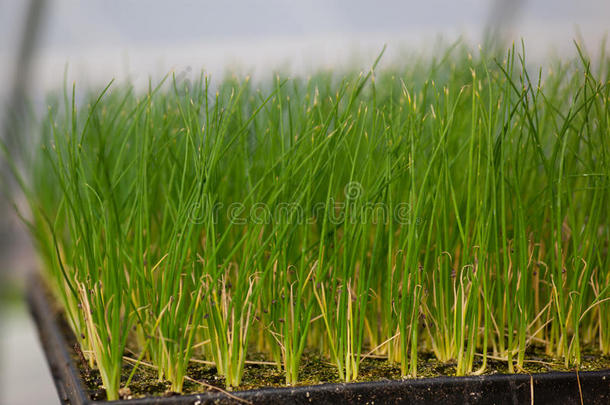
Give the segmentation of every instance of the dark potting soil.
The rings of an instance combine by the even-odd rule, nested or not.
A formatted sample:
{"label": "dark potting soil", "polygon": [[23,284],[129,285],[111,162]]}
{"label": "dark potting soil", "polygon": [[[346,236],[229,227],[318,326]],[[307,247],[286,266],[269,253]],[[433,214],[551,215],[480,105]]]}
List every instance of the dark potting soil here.
{"label": "dark potting soil", "polygon": [[[273,364],[267,364],[270,359],[263,354],[252,351],[249,357],[255,364],[246,364],[241,385],[232,391],[255,389],[265,387],[285,387],[284,373]],[[144,364],[140,363],[135,372],[127,389],[122,389],[120,393],[123,399],[153,396],[163,396],[180,395],[170,391],[171,384],[167,381],[160,381],[156,369]],[[83,357],[75,338],[60,311],[56,309],[57,319],[69,344],[69,352],[78,368],[86,388],[92,400],[105,400],[106,396],[98,370],[89,368]],[[298,386],[343,382],[339,379],[335,366],[317,352],[307,349],[302,356]],[[214,387],[226,390],[224,378],[218,375],[215,366],[191,362],[187,372],[188,379],[184,381],[183,394],[190,394],[210,391]],[[401,379],[399,364],[390,364],[386,359],[368,357],[361,361],[358,382]],[[566,367],[560,360],[549,357],[541,346],[531,346],[526,353],[526,361],[523,373],[542,373],[554,371],[575,371]],[[448,376],[456,376],[456,364],[452,362],[443,363],[437,360],[431,352],[421,352],[418,357],[418,378]],[[592,347],[583,347],[581,353],[581,364],[577,371],[590,371],[610,369],[610,356],[603,356],[599,350]],[[506,361],[488,358],[484,375],[509,373]],[[122,387],[126,383],[133,370],[134,362],[124,361],[121,374]],[[477,358],[474,365],[475,370],[481,366],[482,358]],[[131,358],[136,357],[131,353],[126,351],[125,356]]]}
{"label": "dark potting soil", "polygon": [[[159,381],[157,371],[140,363],[129,385],[129,390],[122,394],[127,398],[135,398],[149,396],[166,396],[178,394],[169,391],[171,383],[164,381]],[[299,386],[341,382],[334,366],[314,351],[304,353],[301,365]],[[285,376],[275,365],[261,364],[246,364],[241,386],[233,389],[235,391],[267,387],[285,387]],[[361,363],[358,382],[401,379],[399,366],[390,364],[387,360],[366,358]],[[455,376],[455,363],[441,363],[430,353],[420,353],[418,361],[418,378],[445,376]],[[534,348],[529,351],[528,361],[523,372],[530,373],[539,373],[553,371],[574,371],[564,367],[555,360],[541,354],[540,348]],[[215,366],[199,364],[190,364],[187,374],[190,378],[225,390],[224,378],[217,375]],[[105,400],[105,393],[98,370],[86,370],[73,349],[75,360],[80,366],[81,375],[93,400]],[[587,350],[583,355],[579,371],[590,371],[610,368],[610,357],[601,355],[594,350]],[[508,373],[507,362],[489,359],[484,375]],[[184,382],[183,393],[187,394],[210,391],[210,388],[188,380]],[[122,373],[122,384],[126,382],[133,369],[133,365],[125,361]],[[482,363],[479,359],[475,364],[475,369]],[[265,358],[259,354],[252,357],[259,359]]]}
{"label": "dark potting soil", "polygon": [[[170,391],[171,384],[167,381],[159,381],[156,369],[141,363],[137,368],[129,385],[129,390],[122,390],[121,394],[124,399],[151,396],[163,396],[180,395]],[[302,386],[340,382],[335,366],[319,354],[311,350],[305,352],[301,362],[300,381],[297,385]],[[233,389],[235,391],[269,387],[285,387],[285,378],[283,372],[274,365],[268,364],[246,364],[241,386]],[[192,363],[188,368],[187,377],[200,383],[184,380],[183,394],[201,393],[211,390],[210,386],[226,389],[224,378],[218,375],[215,367],[211,365]],[[401,379],[399,364],[390,364],[386,359],[366,358],[361,361],[358,382]],[[564,367],[563,363],[546,355],[541,347],[533,347],[528,350],[524,373],[540,373],[554,371],[574,371]],[[437,360],[432,353],[425,352],[418,355],[418,378],[445,376],[455,376],[456,366],[454,362],[443,363]],[[106,396],[98,370],[89,368],[84,364],[75,346],[71,351],[75,363],[79,365],[80,374],[90,395],[93,400],[104,400]],[[604,356],[598,351],[587,347],[582,354],[582,362],[578,371],[589,371],[610,369],[610,356]],[[488,358],[485,375],[508,373],[507,362]],[[123,365],[121,380],[125,384],[133,370],[133,363],[125,361]],[[249,359],[264,362],[270,361],[262,353],[253,353]],[[474,370],[481,366],[481,359],[476,359]],[[125,356],[134,357],[129,352]]]}

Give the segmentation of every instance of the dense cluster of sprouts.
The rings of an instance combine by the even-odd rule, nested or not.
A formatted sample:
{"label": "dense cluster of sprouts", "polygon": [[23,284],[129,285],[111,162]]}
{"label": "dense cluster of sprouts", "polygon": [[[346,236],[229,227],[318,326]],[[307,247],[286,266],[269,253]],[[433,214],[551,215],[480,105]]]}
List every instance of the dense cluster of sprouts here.
{"label": "dense cluster of sprouts", "polygon": [[23,183],[32,213],[29,222],[44,262],[44,273],[91,365],[99,369],[109,399],[117,398],[126,346],[138,361],[150,363],[180,393],[190,360],[212,361],[229,388],[239,386],[250,350],[264,353],[284,371],[287,385],[299,382],[299,361],[306,347],[316,350],[334,364],[342,380],[355,381],[364,355],[377,355],[399,365],[404,376],[417,377],[417,352],[430,351],[441,361],[455,361],[458,375],[484,372],[488,356],[505,360],[512,372],[523,367],[528,346],[537,345],[569,366],[579,364],[582,345],[593,345],[610,354],[610,149],[609,60],[604,54],[593,64],[582,52],[573,60],[554,60],[540,70],[527,65],[522,54],[512,49],[503,55],[470,54],[460,45],[435,58],[406,59],[403,64],[357,73],[320,72],[307,79],[281,77],[258,83],[232,76],[216,84],[205,75],[192,82],[170,76],[143,95],[126,85],[111,85],[80,110],[69,92],[52,105]]}

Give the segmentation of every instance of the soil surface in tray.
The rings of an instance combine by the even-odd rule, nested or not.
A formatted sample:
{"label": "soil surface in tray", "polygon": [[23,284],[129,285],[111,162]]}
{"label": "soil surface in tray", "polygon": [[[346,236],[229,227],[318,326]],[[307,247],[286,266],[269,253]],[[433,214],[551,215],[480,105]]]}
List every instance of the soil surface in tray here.
{"label": "soil surface in tray", "polygon": [[[140,363],[129,386],[129,391],[122,394],[127,398],[135,398],[149,396],[164,396],[179,395],[170,391],[170,383],[166,381],[159,381],[155,370]],[[299,385],[314,385],[324,383],[340,383],[335,367],[328,361],[315,352],[305,352],[302,360]],[[263,364],[246,364],[241,386],[233,391],[270,387],[285,387],[284,374],[273,365]],[[400,367],[389,364],[385,359],[367,358],[362,361],[358,381],[400,380]],[[441,363],[430,353],[420,353],[418,364],[418,378],[455,375],[455,363]],[[559,362],[544,355],[539,348],[532,348],[524,373],[539,373],[553,371],[575,371],[562,366]],[[225,389],[224,379],[216,374],[216,368],[210,365],[192,364],[188,370],[188,377],[206,384]],[[74,349],[74,360],[80,365],[81,375],[93,400],[105,400],[105,393],[98,370],[87,370],[82,365]],[[606,369],[610,368],[610,357],[601,355],[593,350],[586,350],[582,357],[580,372]],[[488,359],[488,365],[484,375],[508,373],[506,362]],[[210,388],[191,381],[184,381],[184,394],[208,392]],[[123,365],[122,380],[124,384],[129,377],[134,365],[127,363]],[[269,361],[261,355],[253,355],[251,359]],[[475,367],[480,365],[480,359]]]}
{"label": "soil surface in tray", "polygon": [[[121,394],[124,399],[151,396],[169,396],[178,394],[170,391],[170,383],[166,381],[159,381],[156,369],[141,363],[137,368],[129,385],[129,390],[122,390]],[[306,350],[301,361],[300,386],[342,382],[338,377],[335,366],[316,352]],[[284,373],[272,364],[251,364],[246,364],[241,386],[232,390],[236,391],[268,387],[285,387]],[[209,391],[211,385],[225,390],[225,380],[217,375],[215,366],[206,364],[191,363],[187,375],[189,380],[184,381],[183,394],[199,393]],[[79,355],[74,336],[63,323],[64,330],[71,345],[70,352],[79,369],[92,400],[104,400],[106,396],[98,370],[88,368]],[[401,379],[399,365],[390,363],[384,359],[370,358],[362,359],[358,382]],[[527,352],[524,373],[540,373],[554,371],[575,371],[564,367],[563,363],[546,355],[541,347],[533,346]],[[456,366],[453,362],[443,363],[437,360],[431,352],[419,353],[418,364],[418,378],[445,376],[455,376]],[[593,348],[582,348],[582,362],[578,371],[588,371],[610,369],[610,356],[605,356]],[[488,358],[488,364],[484,375],[508,373],[507,362]],[[122,372],[122,385],[127,381],[133,369],[133,363],[125,360]],[[251,353],[249,361],[265,363],[270,361],[262,353]],[[481,358],[475,362],[475,370],[481,365]],[[127,357],[134,358],[133,353],[125,353]]]}
{"label": "soil surface in tray", "polygon": [[[286,387],[284,373],[273,364],[268,364],[270,359],[253,350],[245,367],[241,385],[232,391],[237,391],[269,387]],[[98,369],[89,369],[85,362],[74,335],[59,310],[55,307],[56,318],[69,345],[68,350],[79,370],[85,385],[92,400],[106,400],[106,395]],[[128,390],[121,389],[120,396],[125,399],[153,396],[164,396],[181,395],[170,391],[171,384],[167,381],[159,381],[156,369],[140,362],[131,380]],[[315,351],[305,350],[301,361],[300,382],[296,385],[303,386],[330,383],[340,383],[335,366],[328,360]],[[226,390],[224,378],[217,375],[215,366],[193,362],[189,367],[183,389],[183,394],[191,394],[211,391],[211,386]],[[399,364],[391,364],[385,359],[368,357],[361,361],[358,382],[401,379]],[[574,371],[574,368],[566,368],[561,360],[552,358],[545,354],[542,347],[533,345],[527,350],[525,367],[522,373],[541,373],[555,371]],[[446,376],[455,376],[457,365],[453,362],[444,363],[437,360],[431,352],[420,352],[418,358],[418,378]],[[581,361],[579,372],[610,369],[610,356],[602,355],[600,351],[591,347],[582,347],[581,352]],[[488,357],[484,375],[508,373],[507,362]],[[124,361],[121,378],[123,387],[133,371],[133,361]],[[475,360],[475,370],[480,367],[482,358]],[[124,356],[133,359],[138,357],[127,351]]]}

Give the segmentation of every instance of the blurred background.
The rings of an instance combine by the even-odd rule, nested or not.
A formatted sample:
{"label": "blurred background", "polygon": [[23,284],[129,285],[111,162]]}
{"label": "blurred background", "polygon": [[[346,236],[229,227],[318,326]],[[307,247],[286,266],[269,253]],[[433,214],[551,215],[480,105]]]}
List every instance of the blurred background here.
{"label": "blurred background", "polygon": [[[605,38],[610,28],[610,0],[429,0],[425,1],[357,0],[249,0],[224,1],[94,0],[85,1],[53,0],[0,0],[0,135],[6,144],[17,149],[28,131],[33,131],[31,113],[45,109],[45,95],[75,81],[80,88],[98,87],[112,80],[131,80],[136,86],[144,86],[150,77],[159,78],[169,71],[198,73],[203,69],[219,78],[229,68],[266,79],[276,67],[295,74],[306,74],[318,68],[349,68],[362,61],[366,67],[385,44],[389,45],[383,62],[408,63],[405,57],[410,52],[433,53],[440,37],[447,43],[460,39],[473,46],[484,43],[491,33],[502,44],[525,41],[529,62],[542,63],[552,55],[567,56],[575,53],[573,39],[578,39],[593,57],[605,46]],[[21,296],[27,277],[36,267],[36,259],[27,236],[12,209],[10,201],[20,201],[7,170],[7,162],[0,157],[0,374],[0,404],[57,404],[58,400],[35,330]]]}

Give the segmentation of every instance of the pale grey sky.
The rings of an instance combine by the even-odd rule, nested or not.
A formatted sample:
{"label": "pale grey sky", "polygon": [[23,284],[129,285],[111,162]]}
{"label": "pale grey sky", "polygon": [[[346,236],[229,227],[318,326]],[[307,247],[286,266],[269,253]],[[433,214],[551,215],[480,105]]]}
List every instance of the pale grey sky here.
{"label": "pale grey sky", "polygon": [[[468,41],[476,45],[481,41],[481,34],[497,0],[430,0],[424,1],[400,0],[264,0],[203,1],[117,0],[49,0],[32,83],[40,92],[61,85],[65,65],[69,63],[70,77],[80,83],[99,83],[129,75],[136,78],[160,75],[173,68],[180,70],[189,65],[195,71],[204,68],[213,73],[222,72],[227,65],[237,65],[265,71],[286,61],[295,71],[305,71],[320,66],[346,64],[355,52],[365,57],[375,54],[385,42],[389,45],[389,58],[403,47],[414,49],[430,47],[437,35],[442,34],[449,42],[464,34]],[[572,40],[579,30],[590,49],[596,50],[610,27],[610,0],[507,0],[510,6],[496,14],[497,23],[513,16],[512,38],[525,40],[531,55],[542,55],[554,51],[560,53],[573,51]],[[0,0],[0,96],[11,72],[11,63],[26,0]]]}

